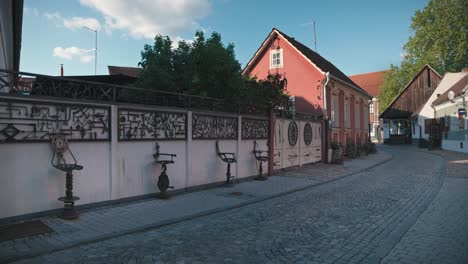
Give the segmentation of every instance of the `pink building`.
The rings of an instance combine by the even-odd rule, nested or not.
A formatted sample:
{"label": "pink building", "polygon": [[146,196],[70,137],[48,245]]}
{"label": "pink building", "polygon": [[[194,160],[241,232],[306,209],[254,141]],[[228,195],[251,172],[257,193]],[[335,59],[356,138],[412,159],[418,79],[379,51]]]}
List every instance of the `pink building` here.
{"label": "pink building", "polygon": [[340,143],[344,145],[348,143],[364,143],[368,140],[369,126],[369,101],[372,97],[330,62],[309,48],[275,28],[271,32],[251,59],[243,71],[244,74],[264,80],[269,73],[278,73],[285,76],[288,81],[287,91],[295,102],[295,111],[319,116],[329,121],[328,143]]}

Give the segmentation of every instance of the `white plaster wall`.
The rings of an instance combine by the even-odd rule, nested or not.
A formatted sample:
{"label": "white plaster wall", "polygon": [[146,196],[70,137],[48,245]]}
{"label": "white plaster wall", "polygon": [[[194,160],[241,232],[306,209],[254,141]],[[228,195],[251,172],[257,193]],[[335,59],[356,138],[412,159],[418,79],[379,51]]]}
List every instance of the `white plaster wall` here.
{"label": "white plaster wall", "polygon": [[[173,153],[177,155],[175,164],[169,164],[167,172],[172,186],[179,189],[206,184],[226,181],[226,165],[216,154],[215,140],[191,140],[191,121],[192,111],[187,114],[187,132],[188,138],[184,140],[155,141],[118,141],[118,106],[111,105],[111,142],[70,142],[70,148],[84,170],[74,172],[74,194],[81,198],[75,205],[80,205],[154,193],[158,192],[157,181],[162,166],[154,163],[153,154],[156,141],[160,146],[161,153]],[[57,200],[65,191],[65,173],[52,167],[50,163],[53,154],[49,143],[17,143],[13,144],[0,144],[0,218],[8,217],[49,210],[63,207],[63,203]],[[239,178],[257,175],[258,166],[253,153],[254,141],[258,142],[258,149],[268,150],[266,139],[258,140],[241,140],[240,125],[238,139],[218,141],[221,152],[235,152],[238,162],[231,165],[231,173]],[[288,147],[287,151],[299,151],[299,146],[303,140],[302,129],[299,134],[298,143],[293,147],[289,146],[287,131],[290,120],[279,120],[278,124],[286,123],[281,127],[283,139]],[[268,173],[268,163],[263,164],[264,173]],[[299,165],[299,155],[294,163],[287,166]],[[299,127],[303,129],[303,122],[296,121]],[[318,139],[310,145],[322,143]],[[241,125],[241,117],[238,117]],[[304,159],[304,163],[310,162]]]}
{"label": "white plaster wall", "polygon": [[[65,195],[65,173],[52,167],[51,163],[52,151],[48,143],[31,143],[27,144],[18,143],[14,144],[0,144],[0,159],[1,163],[0,170],[0,218],[48,210],[63,207],[63,203],[56,199]],[[95,143],[87,143],[71,144],[71,148],[80,165],[84,166],[83,170],[74,173],[74,194],[82,199],[76,203],[81,204],[110,200],[110,174],[109,143]]]}
{"label": "white plaster wall", "polygon": [[[190,159],[189,166],[189,171],[188,186],[194,186],[217,182],[221,182],[226,180],[226,173],[227,163],[224,163],[218,156],[216,152],[216,140],[192,140],[192,144],[189,150]],[[234,152],[237,156],[237,140],[219,140],[219,147],[221,152]],[[236,164],[231,164],[231,175],[237,175]]]}
{"label": "white plaster wall", "polygon": [[[442,140],[442,149],[447,150],[455,151],[459,152],[468,153],[468,140],[462,140],[464,141],[456,140]],[[463,148],[460,148],[460,143],[463,143]]]}
{"label": "white plaster wall", "polygon": [[[258,164],[255,158],[253,151],[254,145],[254,141],[256,141],[258,145],[257,148],[259,150],[263,150],[268,151],[267,140],[260,140],[243,140],[239,141],[238,157],[238,162],[237,166],[238,176],[240,178],[256,175],[258,174]],[[268,162],[264,162],[262,166],[263,166],[263,174],[268,174]]]}
{"label": "white plaster wall", "polygon": [[177,189],[182,189],[186,187],[186,141],[158,141],[136,141],[120,142],[118,145],[118,172],[111,176],[118,182],[119,190],[119,198],[130,197],[158,192],[157,181],[161,171],[161,165],[155,163],[153,155],[155,151],[155,143],[157,142],[160,147],[160,153],[176,154],[175,163],[167,165],[167,172],[170,181],[170,185]]}

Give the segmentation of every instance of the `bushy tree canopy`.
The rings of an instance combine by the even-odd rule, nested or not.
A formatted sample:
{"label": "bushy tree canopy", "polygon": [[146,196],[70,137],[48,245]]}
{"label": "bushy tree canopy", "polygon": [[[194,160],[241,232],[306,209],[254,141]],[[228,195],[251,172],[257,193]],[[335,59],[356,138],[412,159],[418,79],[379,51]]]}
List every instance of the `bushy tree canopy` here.
{"label": "bushy tree canopy", "polygon": [[241,66],[235,56],[234,45],[230,43],[226,46],[223,44],[219,33],[213,32],[210,37],[206,39],[203,32],[197,30],[194,42],[179,41],[177,47],[173,48],[173,43],[169,37],[159,35],[155,37],[153,46],[145,45],[141,55],[142,59],[139,64],[143,67],[139,77],[138,85],[145,88],[194,95],[205,96],[223,99],[232,103],[253,104],[272,107],[279,103],[284,96],[285,79],[280,76],[271,75],[266,80],[260,81],[242,76]]}
{"label": "bushy tree canopy", "polygon": [[456,72],[468,66],[468,20],[467,15],[468,5],[468,1],[464,0],[430,0],[428,4],[423,10],[417,11],[412,18],[411,28],[414,33],[409,39],[403,48],[405,55],[399,67],[391,64],[391,71],[387,73],[379,97],[381,110],[385,109],[390,103],[425,64],[428,64],[441,74],[448,72]]}

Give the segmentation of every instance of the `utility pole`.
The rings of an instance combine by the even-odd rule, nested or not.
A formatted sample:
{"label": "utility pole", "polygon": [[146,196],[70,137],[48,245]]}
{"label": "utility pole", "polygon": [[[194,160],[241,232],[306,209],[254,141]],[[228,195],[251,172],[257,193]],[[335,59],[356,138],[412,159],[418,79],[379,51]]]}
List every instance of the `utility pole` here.
{"label": "utility pole", "polygon": [[315,19],[313,23],[314,29],[314,38],[313,42],[315,47],[315,51],[317,51],[316,38],[316,26]]}
{"label": "utility pole", "polygon": [[86,29],[87,29],[95,33],[95,50],[94,48],[95,54],[95,75],[97,75],[97,33],[98,31],[85,26],[82,27]]}

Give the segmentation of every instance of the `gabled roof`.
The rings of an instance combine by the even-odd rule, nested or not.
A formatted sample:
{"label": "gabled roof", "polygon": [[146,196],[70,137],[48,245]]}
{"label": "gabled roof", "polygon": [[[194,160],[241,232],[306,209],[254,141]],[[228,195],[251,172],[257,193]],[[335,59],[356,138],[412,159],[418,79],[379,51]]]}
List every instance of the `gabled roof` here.
{"label": "gabled roof", "polygon": [[109,65],[108,68],[110,76],[111,75],[119,75],[117,74],[133,77],[137,77],[141,70],[141,68],[135,67],[131,67],[113,66]]}
{"label": "gabled roof", "polygon": [[370,97],[369,94],[355,83],[347,76],[335,66],[330,62],[321,56],[317,53],[298,41],[275,28],[274,27],[267,37],[243,70],[243,74],[247,74],[251,71],[253,66],[258,62],[259,57],[267,47],[266,44],[267,44],[278,35],[280,35],[296,49],[306,59],[323,73],[328,72],[330,73],[331,77],[352,87],[356,90]]}
{"label": "gabled roof", "polygon": [[449,101],[448,97],[448,93],[452,90],[455,94],[455,98],[461,96],[463,91],[468,88],[468,72],[466,75],[457,82],[450,88],[437,98],[432,104],[433,106],[442,104],[443,103]]}
{"label": "gabled roof", "polygon": [[373,97],[377,97],[380,93],[380,87],[383,83],[384,81],[385,73],[389,72],[391,70],[383,70],[385,71],[368,72],[370,73],[359,74],[350,76],[348,77],[362,88],[370,95]]}
{"label": "gabled roof", "polygon": [[380,114],[379,118],[385,118],[386,112],[388,112],[390,108],[391,110],[393,105],[408,88],[418,77],[425,69],[429,69],[441,78],[443,77],[427,63],[414,77],[404,88],[392,101],[386,109]]}

